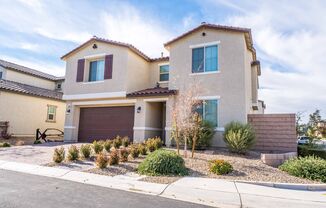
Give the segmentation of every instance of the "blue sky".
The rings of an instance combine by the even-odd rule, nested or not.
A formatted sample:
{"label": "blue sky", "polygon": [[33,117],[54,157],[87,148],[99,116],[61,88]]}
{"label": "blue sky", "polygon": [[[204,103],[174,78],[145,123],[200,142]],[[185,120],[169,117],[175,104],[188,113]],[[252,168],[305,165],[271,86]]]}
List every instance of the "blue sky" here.
{"label": "blue sky", "polygon": [[261,62],[262,68],[262,74],[260,81],[259,99],[265,100],[267,107],[267,112],[291,112],[304,111],[308,113],[319,107],[325,116],[326,99],[324,95],[326,91],[326,14],[326,2],[321,0],[308,1],[302,0],[257,1],[247,0],[175,0],[171,1],[165,0],[122,0],[118,1],[110,0],[55,0],[0,0],[0,58],[56,75],[64,75],[65,65],[60,59],[61,56],[94,35],[110,39],[131,43],[150,56],[157,57],[163,51],[168,54],[163,47],[163,43],[205,21],[210,23],[246,27],[251,28],[258,58]]}

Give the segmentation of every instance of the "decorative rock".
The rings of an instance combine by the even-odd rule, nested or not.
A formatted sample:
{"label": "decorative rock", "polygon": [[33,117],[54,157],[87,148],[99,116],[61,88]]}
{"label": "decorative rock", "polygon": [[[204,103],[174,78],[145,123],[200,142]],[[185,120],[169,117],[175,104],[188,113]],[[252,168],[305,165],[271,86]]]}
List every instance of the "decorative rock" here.
{"label": "decorative rock", "polygon": [[292,158],[297,157],[297,153],[295,152],[290,152],[288,153],[270,154],[266,154],[262,153],[261,156],[261,158],[262,162],[266,164],[271,166],[276,167],[280,165],[286,161],[287,160]]}

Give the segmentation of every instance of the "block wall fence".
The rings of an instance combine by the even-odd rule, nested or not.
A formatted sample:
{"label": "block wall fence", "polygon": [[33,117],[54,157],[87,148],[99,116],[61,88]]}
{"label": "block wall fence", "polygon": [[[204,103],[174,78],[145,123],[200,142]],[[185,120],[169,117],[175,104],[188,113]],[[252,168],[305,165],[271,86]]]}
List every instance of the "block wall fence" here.
{"label": "block wall fence", "polygon": [[248,123],[250,123],[255,131],[256,135],[256,143],[252,149],[255,150],[265,152],[297,152],[297,142],[295,122],[295,114],[249,114],[248,117]]}

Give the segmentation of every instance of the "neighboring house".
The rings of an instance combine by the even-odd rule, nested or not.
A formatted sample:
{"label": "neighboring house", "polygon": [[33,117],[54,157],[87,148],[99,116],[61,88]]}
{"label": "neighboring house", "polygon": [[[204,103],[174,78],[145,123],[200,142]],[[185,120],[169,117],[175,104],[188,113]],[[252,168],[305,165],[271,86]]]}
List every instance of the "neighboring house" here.
{"label": "neighboring house", "polygon": [[63,77],[58,77],[19,65],[2,60],[0,60],[0,122],[9,121],[9,126],[8,133],[16,137],[28,137],[35,136],[36,129],[39,128],[42,132],[47,128],[55,128],[63,130],[64,124],[66,104],[62,99],[62,90],[64,79]]}
{"label": "neighboring house", "polygon": [[172,110],[175,98],[193,85],[189,84],[194,81],[202,87],[203,93],[197,98],[205,101],[201,109],[204,119],[209,120],[214,123],[216,132],[213,142],[213,146],[225,146],[222,137],[224,125],[231,121],[247,122],[247,114],[263,113],[265,106],[263,102],[258,100],[258,77],[260,73],[260,64],[257,60],[250,29],[216,25],[204,23],[194,29],[164,44],[165,48],[170,52],[170,56],[152,59],[130,44],[94,37],[62,57],[66,62],[66,76],[63,100],[67,100],[67,108],[65,126],[65,142],[90,142],[96,139],[103,139],[112,138],[117,135],[128,136],[136,142],[142,141],[149,137],[158,136],[162,137],[167,145],[171,143],[170,138],[172,122]]}

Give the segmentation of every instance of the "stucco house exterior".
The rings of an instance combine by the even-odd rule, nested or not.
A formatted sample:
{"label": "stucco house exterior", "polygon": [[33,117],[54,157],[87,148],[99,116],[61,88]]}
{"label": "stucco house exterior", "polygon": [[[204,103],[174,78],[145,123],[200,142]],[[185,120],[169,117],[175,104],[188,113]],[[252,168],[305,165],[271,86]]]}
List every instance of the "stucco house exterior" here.
{"label": "stucco house exterior", "polygon": [[213,146],[225,146],[222,137],[224,125],[233,120],[247,122],[247,114],[264,113],[265,104],[258,100],[258,77],[261,73],[259,60],[257,60],[250,29],[203,23],[192,30],[187,32],[164,44],[164,46],[170,53],[169,57],[150,58],[132,45],[105,39],[94,37],[65,55],[61,58],[66,62],[66,77],[63,99],[67,101],[67,106],[65,124],[65,134],[64,141],[69,142],[88,142],[98,139],[105,139],[112,138],[117,135],[130,137],[135,142],[140,142],[149,137],[160,136],[169,146],[172,122],[172,110],[174,102],[178,95],[191,87],[190,83],[196,81],[204,91],[197,99],[205,101],[201,108],[202,117],[214,123],[216,132],[213,141]]}
{"label": "stucco house exterior", "polygon": [[66,105],[62,98],[62,89],[64,81],[64,77],[58,77],[48,74],[26,67],[17,64],[2,60],[0,60],[0,122],[9,122],[8,133],[15,137],[35,137],[35,132],[38,127],[42,131],[48,128],[55,128],[63,131]]}

